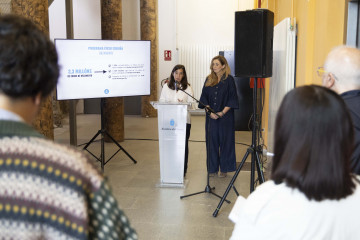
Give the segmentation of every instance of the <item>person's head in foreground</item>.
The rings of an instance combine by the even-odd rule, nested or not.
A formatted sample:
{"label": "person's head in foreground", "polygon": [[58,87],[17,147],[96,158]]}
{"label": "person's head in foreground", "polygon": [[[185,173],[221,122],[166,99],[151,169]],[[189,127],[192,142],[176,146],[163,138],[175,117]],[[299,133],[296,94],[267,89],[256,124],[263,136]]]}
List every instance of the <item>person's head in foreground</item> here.
{"label": "person's head in foreground", "polygon": [[55,87],[57,83],[59,74],[58,59],[54,44],[29,20],[13,15],[0,16],[0,108],[14,112],[24,119],[24,121],[30,123],[36,115],[41,99],[49,95]]}
{"label": "person's head in foreground", "polygon": [[59,72],[55,47],[49,39],[29,20],[22,17],[9,15],[0,17],[0,239],[129,239],[137,239],[137,235],[123,212],[118,205],[105,178],[93,165],[85,154],[71,147],[58,144],[46,139],[29,125],[36,115],[42,98],[48,96],[56,85]]}
{"label": "person's head in foreground", "polygon": [[353,90],[360,89],[360,49],[352,47],[346,46],[338,46],[331,51],[328,55],[325,61],[323,68],[319,68],[318,71],[319,74],[322,78],[322,85],[333,90],[339,94],[349,91]]}
{"label": "person's head in foreground", "polygon": [[358,229],[357,219],[360,213],[360,191],[359,178],[350,172],[350,159],[353,149],[353,128],[350,116],[343,100],[336,92],[324,87],[311,85],[296,88],[287,93],[282,102],[276,118],[274,155],[270,180],[263,183],[245,199],[239,196],[229,217],[236,223],[230,240],[244,239],[293,240],[314,240],[360,239],[360,233]]}
{"label": "person's head in foreground", "polygon": [[273,161],[271,178],[277,184],[285,182],[287,186],[298,189],[305,194],[307,198],[319,201],[326,199],[337,199],[344,198],[352,193],[354,188],[349,162],[353,147],[353,129],[351,119],[344,102],[339,95],[332,91],[323,87],[311,85],[297,88],[289,92],[284,98],[279,109],[276,120],[274,156]]}

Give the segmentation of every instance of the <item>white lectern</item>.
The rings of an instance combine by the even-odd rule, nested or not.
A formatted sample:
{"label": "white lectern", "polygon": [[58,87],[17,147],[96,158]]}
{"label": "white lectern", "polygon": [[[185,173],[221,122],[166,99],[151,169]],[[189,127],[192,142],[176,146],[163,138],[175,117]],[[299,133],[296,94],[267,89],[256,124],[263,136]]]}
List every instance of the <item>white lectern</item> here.
{"label": "white lectern", "polygon": [[184,170],[185,142],[186,134],[187,113],[188,106],[192,103],[182,103],[160,102],[151,102],[153,107],[158,110],[158,121],[159,143],[160,169],[160,185],[167,186],[173,185],[175,187],[183,186],[184,182],[184,176],[183,178]]}

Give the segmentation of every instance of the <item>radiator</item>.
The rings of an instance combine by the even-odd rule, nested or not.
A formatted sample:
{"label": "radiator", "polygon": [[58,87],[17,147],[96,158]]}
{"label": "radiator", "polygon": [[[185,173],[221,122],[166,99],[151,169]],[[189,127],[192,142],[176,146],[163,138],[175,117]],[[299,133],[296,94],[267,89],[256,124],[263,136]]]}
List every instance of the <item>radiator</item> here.
{"label": "radiator", "polygon": [[295,72],[296,50],[296,31],[294,27],[291,27],[291,23],[290,18],[286,18],[274,27],[273,56],[273,75],[270,80],[269,93],[269,102],[268,125],[268,151],[273,154],[274,146],[274,135],[276,115],[282,100],[286,93],[295,87]]}
{"label": "radiator", "polygon": [[183,45],[178,47],[179,64],[183,64],[185,66],[188,79],[188,81],[193,89],[195,98],[199,100],[201,93],[206,76],[210,74],[210,67],[211,61],[213,57],[219,55],[219,51],[226,51],[233,50],[233,46],[208,45]]}

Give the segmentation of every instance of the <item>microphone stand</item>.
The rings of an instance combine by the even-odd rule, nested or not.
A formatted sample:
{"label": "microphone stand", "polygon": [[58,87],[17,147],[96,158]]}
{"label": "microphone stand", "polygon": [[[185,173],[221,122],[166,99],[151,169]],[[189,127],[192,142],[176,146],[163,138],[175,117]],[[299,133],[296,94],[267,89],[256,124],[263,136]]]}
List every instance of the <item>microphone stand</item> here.
{"label": "microphone stand", "polygon": [[[189,96],[193,99],[198,103],[199,103],[203,106],[204,106],[207,111],[205,112],[208,114],[210,113],[208,112],[213,113],[220,118],[221,118],[211,107],[207,106],[204,104],[199,100],[195,98],[191,95],[182,89],[180,88],[177,89],[183,92]],[[175,87],[175,91],[177,88],[178,87]],[[177,85],[176,83],[175,86]]]}
{"label": "microphone stand", "polygon": [[[216,188],[214,187],[210,187],[209,180],[209,160],[208,160],[210,144],[208,144],[207,149],[207,184],[204,190],[205,191],[202,191],[186,195],[182,196],[180,196],[180,199],[204,193],[208,193],[212,194],[217,197],[221,199],[222,197],[212,191]],[[213,113],[220,118],[220,116],[211,108],[202,103],[201,101],[195,98],[191,95],[182,89],[181,88],[177,88],[189,96],[193,99],[198,103],[199,103],[206,108],[206,112],[209,116],[212,112]],[[208,126],[208,130],[207,128],[208,133],[207,135],[210,142],[209,132],[210,134],[210,120],[212,119],[209,119]],[[223,200],[227,202],[228,203],[230,203],[230,201],[225,199]]]}

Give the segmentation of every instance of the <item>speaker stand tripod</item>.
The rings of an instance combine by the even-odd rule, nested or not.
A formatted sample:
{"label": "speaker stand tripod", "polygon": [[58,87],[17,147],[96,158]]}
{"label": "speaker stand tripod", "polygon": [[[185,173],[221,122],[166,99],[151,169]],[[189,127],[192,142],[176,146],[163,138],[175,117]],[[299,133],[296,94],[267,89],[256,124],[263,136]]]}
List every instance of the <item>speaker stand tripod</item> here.
{"label": "speaker stand tripod", "polygon": [[257,107],[257,84],[258,78],[254,78],[253,99],[253,122],[252,131],[252,144],[247,150],[242,160],[228,186],[215,211],[214,210],[213,216],[216,217],[231,188],[233,188],[237,196],[239,195],[234,185],[234,183],[244,164],[250,153],[251,155],[251,164],[250,187],[250,193],[254,191],[254,187],[255,181],[254,177],[255,173],[255,165],[256,165],[258,176],[259,182],[262,183],[265,181],[261,165],[259,158],[259,154],[261,151],[258,145],[257,137],[257,133],[259,130],[256,119]]}
{"label": "speaker stand tripod", "polygon": [[[104,167],[106,163],[108,163],[119,151],[123,151],[136,165],[137,162],[111,135],[110,135],[104,127],[104,117],[103,110],[105,102],[103,98],[101,98],[101,128],[92,138],[85,146],[83,149],[90,153],[93,157],[101,163],[101,167],[102,171],[104,171]],[[107,135],[111,140],[119,149],[107,160],[105,160],[105,151],[104,136]],[[94,141],[100,134],[101,136],[101,150],[100,157],[98,157],[92,153],[92,152],[87,149],[89,145],[93,143]]]}
{"label": "speaker stand tripod", "polygon": [[[206,142],[209,142],[207,146],[207,161],[206,159],[207,165],[207,184],[204,190],[205,191],[202,191],[186,195],[182,196],[180,196],[180,199],[204,193],[209,193],[219,198],[221,198],[222,197],[212,191],[216,188],[214,187],[210,187],[209,180],[209,163],[208,156],[209,158],[210,139],[211,139],[209,135],[210,133],[210,124],[211,120],[210,116],[205,120],[209,121],[207,127],[207,137],[209,141]],[[206,108],[207,108],[210,113],[210,114],[213,113],[217,115],[217,113],[213,110],[210,108],[208,108],[199,100],[195,98],[186,92],[184,90],[180,89],[182,91]],[[227,202],[228,203],[230,203],[231,202],[225,199],[223,200]]]}

